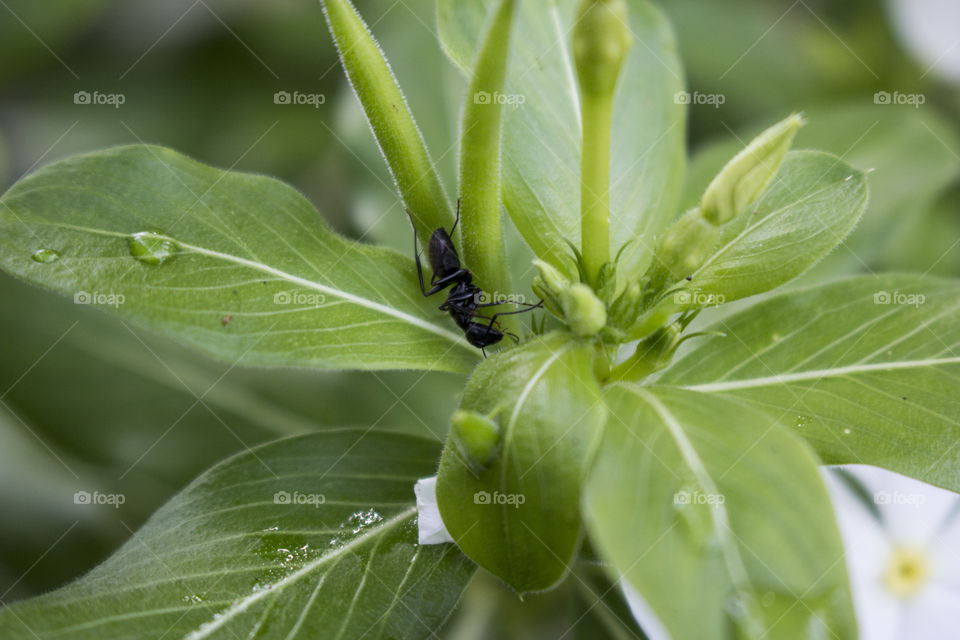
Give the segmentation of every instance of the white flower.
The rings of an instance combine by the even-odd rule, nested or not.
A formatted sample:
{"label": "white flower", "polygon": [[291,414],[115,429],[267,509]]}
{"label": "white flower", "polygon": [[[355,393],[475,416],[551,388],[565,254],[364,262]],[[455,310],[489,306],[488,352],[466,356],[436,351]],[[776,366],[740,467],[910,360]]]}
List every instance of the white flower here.
{"label": "white flower", "polygon": [[[833,501],[844,543],[861,640],[953,640],[960,637],[960,496],[886,470],[861,465],[828,468],[824,473]],[[859,483],[860,493],[854,488]]]}
{"label": "white flower", "polygon": [[453,542],[441,519],[436,497],[436,488],[437,476],[418,480],[414,488],[416,498],[418,514],[418,529],[419,545],[429,545]]}

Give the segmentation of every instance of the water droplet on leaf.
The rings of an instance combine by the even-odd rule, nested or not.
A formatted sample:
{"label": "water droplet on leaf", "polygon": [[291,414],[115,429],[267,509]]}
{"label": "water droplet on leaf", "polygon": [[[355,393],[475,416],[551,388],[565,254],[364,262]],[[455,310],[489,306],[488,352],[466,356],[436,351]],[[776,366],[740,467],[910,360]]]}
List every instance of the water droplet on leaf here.
{"label": "water droplet on leaf", "polygon": [[59,253],[54,250],[44,248],[38,250],[32,254],[31,258],[36,262],[41,263],[49,263],[57,261],[60,257]]}
{"label": "water droplet on leaf", "polygon": [[178,250],[178,246],[171,240],[156,232],[144,231],[133,234],[128,241],[130,254],[139,261],[151,265],[160,265],[166,262],[174,256]]}

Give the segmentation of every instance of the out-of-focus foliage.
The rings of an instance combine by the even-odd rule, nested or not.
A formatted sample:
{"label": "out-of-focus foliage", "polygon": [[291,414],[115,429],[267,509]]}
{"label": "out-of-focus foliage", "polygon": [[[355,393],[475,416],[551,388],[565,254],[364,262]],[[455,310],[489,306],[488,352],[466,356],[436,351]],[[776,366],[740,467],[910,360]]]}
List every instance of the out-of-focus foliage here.
{"label": "out-of-focus foliage", "polygon": [[[377,425],[442,439],[463,381],[449,375],[414,373],[338,373],[244,370],[213,362],[102,314],[3,277],[0,281],[0,333],[18,338],[0,343],[0,573],[0,599],[10,601],[49,589],[91,567],[121,544],[157,506],[213,462],[267,439],[331,425]],[[294,0],[47,0],[5,0],[0,7],[0,191],[34,168],[76,152],[135,142],[161,143],[212,165],[274,175],[300,188],[340,232],[411,251],[410,228],[357,102],[340,71],[318,2]],[[688,147],[692,152],[687,198],[697,199],[697,174],[706,179],[754,132],[800,108],[810,120],[795,146],[828,149],[859,170],[877,169],[869,178],[874,196],[860,228],[818,270],[838,273],[871,269],[910,269],[956,276],[960,271],[960,206],[958,124],[960,89],[943,84],[903,50],[880,0],[662,0],[658,3],[673,23],[690,92],[723,94],[723,105],[691,104]],[[458,105],[467,85],[441,52],[432,2],[356,1],[387,54],[450,195],[456,191]],[[473,625],[492,595],[479,581],[454,626],[465,639],[480,629],[511,629],[508,614]],[[512,228],[508,238],[515,289],[528,294],[530,255],[519,252],[519,235]],[[77,489],[123,492],[128,500],[119,508],[73,504]],[[874,104],[878,91],[925,95],[922,107]],[[124,95],[122,106],[74,104],[76,92]],[[584,634],[601,622],[612,636],[609,612],[593,610],[574,627]],[[276,92],[323,95],[323,104],[276,104]],[[549,608],[574,596],[566,591],[551,595]],[[571,626],[587,606],[569,607]]]}

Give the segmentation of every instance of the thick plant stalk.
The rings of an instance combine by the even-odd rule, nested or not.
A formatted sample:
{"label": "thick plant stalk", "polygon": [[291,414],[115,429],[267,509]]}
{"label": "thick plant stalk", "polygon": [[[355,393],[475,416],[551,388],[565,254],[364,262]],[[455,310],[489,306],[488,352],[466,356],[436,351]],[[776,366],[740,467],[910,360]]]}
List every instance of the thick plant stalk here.
{"label": "thick plant stalk", "polygon": [[[500,144],[502,125],[503,99],[511,28],[516,2],[512,0],[501,0],[475,63],[462,118],[459,182],[460,186],[461,244],[465,265],[474,272],[478,285],[494,297],[511,293],[511,280],[504,246],[500,194]],[[516,318],[504,315],[501,319],[514,332],[517,327]],[[504,308],[498,306],[487,308],[488,315]]]}
{"label": "thick plant stalk", "polygon": [[453,223],[452,210],[418,128],[386,59],[371,33],[349,0],[321,0],[326,18],[344,69],[361,104],[376,140],[393,176],[402,199],[412,214],[422,241],[426,243],[433,230],[440,227],[450,229]]}
{"label": "thick plant stalk", "polygon": [[578,80],[582,115],[581,196],[581,249],[585,269],[590,284],[596,287],[601,268],[610,260],[610,145],[613,100],[617,79],[631,43],[626,4],[621,0],[582,0],[573,35],[573,50]]}

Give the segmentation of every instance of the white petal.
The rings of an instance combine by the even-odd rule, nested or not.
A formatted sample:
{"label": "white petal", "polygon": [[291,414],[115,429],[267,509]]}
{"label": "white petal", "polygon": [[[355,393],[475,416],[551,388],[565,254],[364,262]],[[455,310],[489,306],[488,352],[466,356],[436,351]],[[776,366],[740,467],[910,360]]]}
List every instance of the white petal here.
{"label": "white petal", "polygon": [[918,58],[921,68],[931,72],[953,82],[960,82],[960,48],[957,44],[957,26],[960,22],[960,7],[955,0],[888,0],[892,18],[890,22],[908,49]]}
{"label": "white petal", "polygon": [[882,514],[884,526],[893,541],[901,544],[926,546],[941,527],[958,500],[957,494],[933,486],[888,470],[862,465],[848,465],[843,468],[862,482]]}
{"label": "white petal", "polygon": [[624,578],[621,582],[623,592],[631,612],[643,631],[650,640],[670,640],[670,635],[656,614],[640,594]]}
{"label": "white petal", "polygon": [[902,637],[906,640],[956,640],[960,634],[960,592],[947,589],[932,583],[929,587],[908,603],[902,629]]}
{"label": "white petal", "polygon": [[[884,530],[859,497],[850,490],[847,484],[824,467],[823,475],[833,503],[843,543],[861,640],[899,640],[897,631],[902,613],[900,603],[883,585],[883,577],[892,549],[891,545]],[[851,473],[855,470],[848,466],[843,468]],[[858,472],[857,477],[862,480]]]}
{"label": "white petal", "polygon": [[443,524],[437,504],[436,493],[437,476],[418,480],[414,488],[416,498],[418,514],[418,524],[419,544],[424,545],[431,545],[454,542]]}

